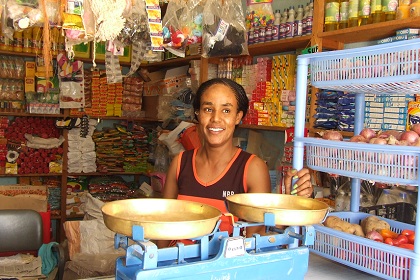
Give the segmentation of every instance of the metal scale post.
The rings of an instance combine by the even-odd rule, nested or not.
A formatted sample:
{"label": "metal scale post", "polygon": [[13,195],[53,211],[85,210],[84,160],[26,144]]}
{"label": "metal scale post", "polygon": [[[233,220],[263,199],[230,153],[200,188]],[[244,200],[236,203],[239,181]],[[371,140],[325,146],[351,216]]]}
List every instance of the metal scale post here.
{"label": "metal scale post", "polygon": [[[264,216],[264,223],[253,223],[239,222],[235,223],[232,237],[229,237],[227,232],[218,231],[220,220],[212,233],[195,239],[197,243],[190,245],[179,243],[174,247],[160,249],[152,242],[144,239],[143,227],[135,225],[133,227],[133,235],[130,241],[127,236],[116,233],[115,238],[115,248],[123,247],[126,251],[126,255],[116,259],[116,279],[120,280],[137,279],[221,279],[303,279],[308,269],[309,253],[307,245],[313,245],[315,233],[313,226],[288,227],[283,230],[274,228],[274,215],[267,212]],[[261,236],[257,234],[249,238],[245,238],[240,235],[240,229],[250,226],[260,226],[264,225],[271,231],[269,235]],[[300,241],[300,245],[296,246],[296,240]]]}

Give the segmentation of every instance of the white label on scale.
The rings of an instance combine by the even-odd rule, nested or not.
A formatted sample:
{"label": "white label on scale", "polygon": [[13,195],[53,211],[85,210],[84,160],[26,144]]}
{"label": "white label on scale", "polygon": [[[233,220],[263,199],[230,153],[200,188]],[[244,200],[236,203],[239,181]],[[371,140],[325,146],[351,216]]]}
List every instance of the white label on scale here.
{"label": "white label on scale", "polygon": [[238,237],[234,238],[229,238],[227,241],[225,252],[225,256],[226,258],[230,258],[244,255],[245,253],[245,249],[244,238],[242,237]]}

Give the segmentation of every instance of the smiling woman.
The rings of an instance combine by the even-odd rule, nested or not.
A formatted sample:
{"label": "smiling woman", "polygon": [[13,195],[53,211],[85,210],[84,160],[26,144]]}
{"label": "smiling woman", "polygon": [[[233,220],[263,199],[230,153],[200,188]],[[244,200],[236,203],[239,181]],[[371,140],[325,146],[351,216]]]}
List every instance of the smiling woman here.
{"label": "smiling woman", "polygon": [[[184,151],[175,156],[168,170],[163,193],[163,198],[175,198],[204,203],[214,206],[224,213],[228,212],[225,205],[226,196],[241,193],[271,193],[269,172],[267,166],[263,160],[252,154],[248,153],[233,145],[233,137],[235,128],[246,114],[249,104],[247,96],[242,86],[229,79],[217,78],[204,82],[198,89],[193,104],[195,115],[198,122],[197,128],[202,144],[198,149]],[[308,169],[303,169],[299,171],[294,170],[289,172],[285,179],[286,192],[291,193],[291,180],[293,176],[297,180],[292,189],[300,196],[310,196],[313,192]],[[232,224],[226,216],[222,216],[221,230],[231,232]],[[247,228],[247,235],[249,236],[258,229]]]}

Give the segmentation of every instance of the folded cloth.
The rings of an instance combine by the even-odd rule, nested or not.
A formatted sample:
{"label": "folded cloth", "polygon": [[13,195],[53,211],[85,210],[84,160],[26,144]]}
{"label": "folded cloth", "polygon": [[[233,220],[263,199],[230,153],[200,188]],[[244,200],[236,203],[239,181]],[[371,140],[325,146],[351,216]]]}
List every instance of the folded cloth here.
{"label": "folded cloth", "polygon": [[43,244],[38,251],[38,256],[41,257],[42,263],[42,267],[41,272],[46,276],[48,276],[53,269],[57,266],[58,262],[58,257],[56,253],[57,252],[53,252],[52,247],[59,244],[56,242],[51,242],[47,244]]}

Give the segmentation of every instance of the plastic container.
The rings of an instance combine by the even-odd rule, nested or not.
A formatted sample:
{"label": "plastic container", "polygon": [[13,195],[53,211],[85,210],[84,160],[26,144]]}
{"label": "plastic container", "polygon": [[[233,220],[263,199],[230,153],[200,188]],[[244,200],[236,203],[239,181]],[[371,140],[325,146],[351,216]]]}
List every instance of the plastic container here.
{"label": "plastic container", "polygon": [[[310,251],[327,258],[368,273],[386,279],[399,279],[404,280],[409,279],[410,269],[410,263],[416,256],[414,251],[396,247],[361,237],[342,232],[320,225],[314,225],[316,233],[314,245],[309,246]],[[343,212],[334,212],[329,215],[338,217],[348,222],[358,224],[365,218],[372,215],[365,213]],[[390,225],[392,230],[398,233],[404,229],[415,230],[415,226],[384,218]]]}
{"label": "plastic container", "polygon": [[295,137],[295,141],[301,141],[305,143],[307,164],[309,168],[320,171],[335,174],[352,178],[357,178],[379,182],[395,184],[401,184],[416,185],[418,181],[418,158],[420,154],[418,147],[404,146],[394,146],[388,145],[385,150],[383,145],[358,143],[354,143],[345,141],[334,141],[333,145],[331,140],[327,140],[310,137]]}
{"label": "plastic container", "polygon": [[418,70],[418,66],[420,61],[420,39],[412,39],[384,44],[359,48],[355,51],[350,49],[331,52],[324,52],[320,55],[312,54],[310,64],[312,85],[318,88],[363,93],[376,94],[394,94],[403,92],[406,94],[415,94],[420,92],[420,74]]}
{"label": "plastic container", "polygon": [[398,203],[389,204],[385,205],[378,205],[367,207],[360,207],[360,211],[366,213],[393,220],[414,225],[415,223],[415,218],[416,210],[415,206],[409,203],[398,202]]}
{"label": "plastic container", "polygon": [[393,195],[389,189],[383,189],[382,193],[377,202],[377,205],[381,205],[392,204],[397,202],[397,198],[394,194]]}

